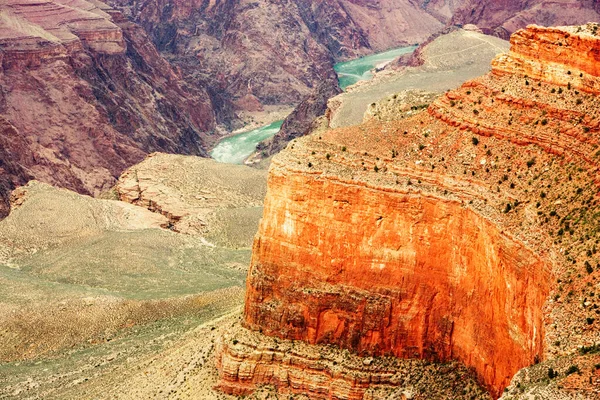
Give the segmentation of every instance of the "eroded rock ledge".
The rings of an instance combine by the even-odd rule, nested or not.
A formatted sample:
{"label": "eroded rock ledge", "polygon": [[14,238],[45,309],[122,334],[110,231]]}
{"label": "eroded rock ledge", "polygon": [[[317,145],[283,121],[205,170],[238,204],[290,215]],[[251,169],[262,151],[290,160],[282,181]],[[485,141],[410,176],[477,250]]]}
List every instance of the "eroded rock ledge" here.
{"label": "eroded rock ledge", "polygon": [[368,357],[364,358],[350,352],[331,345],[310,345],[300,341],[283,340],[267,336],[240,327],[225,335],[217,345],[217,352],[223,355],[218,360],[218,365],[224,379],[220,388],[234,394],[241,395],[247,394],[253,390],[256,384],[267,384],[288,388],[289,392],[297,392],[308,393],[310,398],[364,398],[368,399],[387,398],[397,398],[401,399],[420,398],[426,394],[430,398],[453,398],[457,392],[474,399],[489,399],[489,395],[479,386],[470,371],[457,362],[438,364],[416,359],[406,360],[393,357]]}
{"label": "eroded rock ledge", "polygon": [[[599,201],[598,162],[599,103],[595,84],[582,85],[572,71],[580,42],[588,49],[596,47],[595,25],[581,27],[544,29],[534,26],[517,33],[509,56],[498,56],[492,72],[440,97],[425,111],[408,119],[386,122],[372,121],[359,126],[327,131],[294,141],[274,159],[270,172],[264,217],[255,241],[249,277],[244,320],[245,327],[271,337],[338,346],[366,357],[384,355],[440,361],[457,360],[472,368],[493,397],[498,398],[516,372],[537,362],[576,353],[578,347],[600,343],[598,294],[593,291],[600,274],[597,257]],[[220,359],[235,358],[248,374],[222,370],[221,388],[231,393],[272,381],[255,366],[267,363],[266,359],[224,346]],[[534,61],[552,67],[554,74],[536,74],[532,57],[525,49],[539,45],[558,32],[565,41],[552,62],[549,54]],[[364,394],[338,390],[331,380],[327,394],[283,380],[275,383],[284,389],[308,394],[312,398],[362,399]],[[586,67],[586,83],[599,79],[592,67]],[[573,80],[553,79],[563,73]]]}

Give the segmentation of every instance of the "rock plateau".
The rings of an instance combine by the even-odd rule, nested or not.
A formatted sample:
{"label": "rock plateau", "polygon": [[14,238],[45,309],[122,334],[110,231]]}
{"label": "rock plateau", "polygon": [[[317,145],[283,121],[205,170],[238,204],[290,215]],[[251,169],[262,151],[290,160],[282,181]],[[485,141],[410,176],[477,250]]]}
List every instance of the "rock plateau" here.
{"label": "rock plateau", "polygon": [[[387,398],[368,395],[368,387],[399,385],[387,375],[378,375],[368,365],[386,356],[442,362],[457,360],[472,369],[493,398],[522,396],[537,363],[540,371],[556,368],[557,375],[545,380],[544,387],[557,398],[598,396],[600,383],[598,346],[600,342],[600,265],[598,256],[600,203],[598,178],[600,115],[600,41],[597,23],[576,27],[544,28],[533,25],[512,35],[510,52],[494,58],[491,72],[442,95],[425,110],[407,119],[385,121],[372,120],[361,125],[324,131],[296,140],[272,160],[264,216],[255,240],[248,280],[243,326],[251,332],[232,342],[224,339],[217,362],[221,369],[220,387],[227,393],[249,393],[258,385],[269,384],[316,399]],[[365,357],[364,368],[355,374],[342,374],[323,358],[304,357],[313,363],[275,354],[278,342],[301,341],[310,345],[332,345]],[[249,338],[256,333],[276,339],[276,344],[264,345]],[[306,371],[301,376],[297,372],[298,364]]]}

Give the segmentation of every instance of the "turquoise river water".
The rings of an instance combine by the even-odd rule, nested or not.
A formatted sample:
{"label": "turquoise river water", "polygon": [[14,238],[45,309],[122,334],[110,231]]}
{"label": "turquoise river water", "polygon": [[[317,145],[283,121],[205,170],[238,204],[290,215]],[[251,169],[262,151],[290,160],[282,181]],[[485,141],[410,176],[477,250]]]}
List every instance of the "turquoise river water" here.
{"label": "turquoise river water", "polygon": [[[279,130],[284,121],[275,121],[269,125],[232,136],[227,137],[220,141],[210,153],[211,157],[220,162],[235,164],[243,164],[244,160],[254,152],[258,143],[275,135]],[[340,87],[344,90],[349,86],[363,80],[370,80],[373,76],[371,70],[384,65],[401,55],[413,52],[416,46],[395,49],[349,61],[339,63],[334,65],[334,69],[338,75]]]}

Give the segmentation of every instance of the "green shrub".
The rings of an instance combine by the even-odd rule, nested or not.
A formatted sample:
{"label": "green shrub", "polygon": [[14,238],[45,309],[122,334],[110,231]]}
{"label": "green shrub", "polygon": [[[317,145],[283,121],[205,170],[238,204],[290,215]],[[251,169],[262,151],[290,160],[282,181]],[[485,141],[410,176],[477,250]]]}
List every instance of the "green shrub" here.
{"label": "green shrub", "polygon": [[580,371],[578,366],[576,365],[571,365],[566,372],[566,374],[567,376],[572,374],[575,373],[579,373]]}

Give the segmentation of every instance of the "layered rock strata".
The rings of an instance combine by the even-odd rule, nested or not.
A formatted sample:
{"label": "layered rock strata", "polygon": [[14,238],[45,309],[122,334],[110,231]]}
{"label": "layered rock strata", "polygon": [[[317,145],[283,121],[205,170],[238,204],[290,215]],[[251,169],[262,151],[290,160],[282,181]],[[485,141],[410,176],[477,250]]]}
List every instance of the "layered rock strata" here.
{"label": "layered rock strata", "polygon": [[[227,387],[233,394],[244,395],[253,390],[258,375],[262,382],[277,386],[292,393],[297,392],[307,393],[310,398],[367,398],[419,399],[432,398],[447,399],[456,398],[457,392],[471,399],[489,400],[489,394],[479,386],[472,373],[458,362],[443,364],[437,364],[415,359],[407,360],[390,357],[363,358],[348,351],[329,345],[312,345],[299,341],[283,340],[266,336],[242,328],[230,330],[217,344],[216,353],[223,355],[217,359],[218,367],[225,379],[238,380],[236,387]],[[228,350],[223,353],[223,347]]]}
{"label": "layered rock strata", "polygon": [[[598,319],[600,298],[593,290],[600,278],[597,250],[600,204],[598,175],[600,110],[596,86],[579,82],[595,82],[599,75],[581,53],[594,55],[596,25],[547,29],[532,25],[514,36],[510,54],[495,59],[492,72],[438,98],[428,109],[410,118],[386,122],[372,121],[359,126],[330,130],[296,140],[272,162],[263,220],[254,243],[253,259],[248,277],[244,327],[268,336],[314,344],[332,344],[364,356],[389,355],[442,362],[455,359],[472,368],[493,397],[498,398],[518,370],[539,362],[580,353],[580,347],[600,343]],[[271,375],[262,372],[270,362],[260,351],[242,357],[226,344],[220,358],[238,357],[239,370],[222,373],[221,387],[228,392],[248,391],[254,385],[273,382]],[[361,399],[366,393],[342,391],[329,376],[322,392],[292,385],[290,380],[274,382],[287,390],[306,393],[312,398]],[[538,58],[528,50],[537,47],[546,49]],[[574,64],[586,74],[574,75]],[[377,378],[368,378],[366,386],[377,383]],[[592,395],[583,388],[581,395]]]}
{"label": "layered rock strata", "polygon": [[203,155],[210,141],[208,133],[215,128],[212,106],[204,89],[187,85],[165,59],[160,56],[141,28],[123,18],[121,14],[101,3],[81,0],[9,0],[0,4],[0,84],[3,90],[0,96],[0,140],[5,144],[2,162],[10,177],[5,184],[8,190],[32,177],[53,184],[89,194],[96,194],[110,187],[125,168],[142,160],[146,153],[159,150],[170,152]]}

